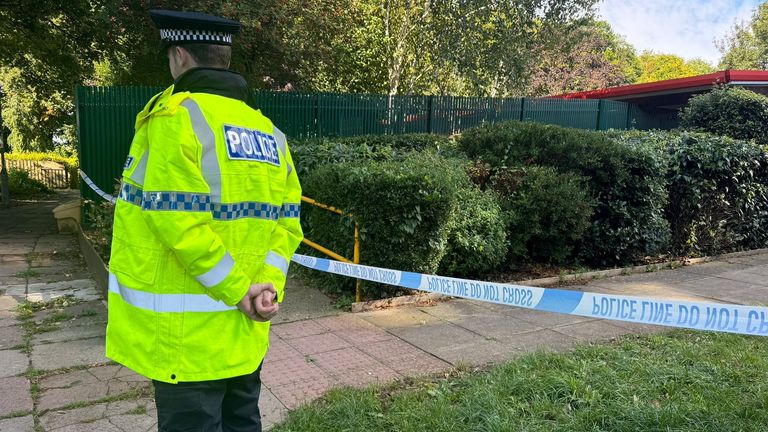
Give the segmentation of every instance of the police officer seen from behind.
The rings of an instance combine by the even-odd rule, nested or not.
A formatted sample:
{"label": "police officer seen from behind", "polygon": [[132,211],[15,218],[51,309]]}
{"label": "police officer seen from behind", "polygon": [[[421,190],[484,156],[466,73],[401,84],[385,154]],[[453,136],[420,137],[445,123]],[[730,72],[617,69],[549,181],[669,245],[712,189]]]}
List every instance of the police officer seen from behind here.
{"label": "police officer seen from behind", "polygon": [[301,190],[284,134],[257,110],[248,105],[249,90],[243,77],[229,70],[232,37],[240,31],[238,22],[202,14],[156,10],[150,12],[165,47],[174,84],[151,99],[136,119],[135,134],[123,171],[121,189],[115,212],[109,286],[109,320],[107,332],[107,356],[154,381],[159,431],[260,431],[259,397],[261,363],[268,349],[269,320],[275,316],[282,300],[289,260],[303,237],[299,222]]}

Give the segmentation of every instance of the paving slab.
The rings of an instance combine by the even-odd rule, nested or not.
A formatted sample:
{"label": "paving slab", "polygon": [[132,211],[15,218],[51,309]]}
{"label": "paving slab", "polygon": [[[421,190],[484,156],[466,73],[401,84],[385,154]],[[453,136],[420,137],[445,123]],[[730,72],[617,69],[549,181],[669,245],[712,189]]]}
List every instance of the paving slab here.
{"label": "paving slab", "polygon": [[341,314],[340,310],[334,307],[333,301],[319,290],[311,287],[301,280],[296,278],[289,278],[286,284],[284,300],[280,307],[280,313],[272,321],[273,324],[278,324],[316,318],[326,316],[331,316]]}
{"label": "paving slab", "polygon": [[571,348],[579,341],[573,337],[550,329],[544,329],[516,335],[508,338],[502,338],[501,341],[507,345],[515,348],[522,352],[551,351],[563,351]]}
{"label": "paving slab", "polygon": [[[13,309],[20,303],[24,302],[24,297],[15,296],[9,295],[0,296],[0,311],[8,311]],[[0,281],[0,284],[2,284],[2,281]]]}
{"label": "paving slab", "polygon": [[18,325],[13,325],[11,326],[0,327],[0,350],[6,350],[16,346],[23,342],[24,331],[22,327]]}
{"label": "paving slab", "polygon": [[110,365],[63,373],[42,379],[39,384],[41,392],[37,408],[40,412],[66,406],[76,402],[92,402],[109,397],[118,395],[137,388],[148,388],[151,383],[146,379],[131,372],[127,374],[119,374],[125,368],[115,365]]}
{"label": "paving slab", "polygon": [[33,416],[29,415],[28,416],[18,417],[0,420],[0,432],[34,432],[34,420]]}
{"label": "paving slab", "polygon": [[391,329],[390,331],[400,338],[438,357],[444,358],[436,353],[446,347],[453,349],[469,348],[479,339],[484,340],[482,336],[445,321],[439,321],[428,325]]}
{"label": "paving slab", "polygon": [[525,333],[543,328],[543,327],[526,321],[502,314],[494,314],[490,312],[486,314],[449,320],[449,322],[479,335],[487,339],[492,339],[497,340],[504,337],[513,336],[521,333]]}
{"label": "paving slab", "polygon": [[614,325],[612,321],[604,320],[596,320],[561,326],[553,327],[552,330],[562,333],[581,341],[596,341],[612,339],[628,333],[630,331],[625,327]]}
{"label": "paving slab", "polygon": [[[283,386],[288,384],[317,381],[333,381],[332,377],[325,371],[314,364],[311,357],[286,360],[279,362],[263,363],[261,377],[264,385],[273,390],[277,387]],[[280,396],[276,394],[282,402],[286,403]]]}
{"label": "paving slab", "polygon": [[[0,266],[7,262],[27,262],[27,255],[17,254],[5,254],[4,252],[0,252]],[[0,240],[0,248],[3,248],[4,244],[3,240]]]}
{"label": "paving slab", "polygon": [[5,262],[0,265],[0,276],[9,276],[22,275],[30,268],[26,262],[15,261],[10,262]]}
{"label": "paving slab", "polygon": [[30,393],[30,382],[24,377],[8,377],[4,378],[0,378],[0,395],[13,395],[13,397],[0,397],[0,416],[5,416],[14,413],[33,410],[33,402]]}
{"label": "paving slab", "polygon": [[[26,300],[32,302],[46,302],[60,297],[71,296],[79,300],[88,301],[98,300],[102,298],[96,286],[95,282],[91,279],[79,279],[68,281],[61,281],[49,283],[33,283],[31,278],[27,288]],[[51,276],[57,278],[61,276]]]}
{"label": "paving slab", "polygon": [[390,331],[394,329],[414,327],[415,326],[422,326],[431,323],[438,323],[440,319],[424,312],[420,309],[412,307],[405,307],[407,308],[385,310],[379,311],[359,313],[358,317],[370,323],[379,328]]}
{"label": "paving slab", "polygon": [[302,354],[311,355],[346,348],[352,346],[348,342],[332,333],[325,333],[323,334],[315,335],[285,340],[286,342]]}
{"label": "paving slab", "polygon": [[[11,311],[7,310],[0,309],[0,328],[12,326],[20,325],[21,322],[17,319],[16,314]],[[4,297],[0,296],[0,300]]]}
{"label": "paving slab", "polygon": [[78,316],[78,322],[82,321],[83,318],[87,318],[88,324],[91,324],[90,317],[99,316],[105,323],[107,318],[107,310],[101,300],[97,301],[91,301],[63,307],[59,308],[41,310],[33,313],[32,318],[36,321],[41,321],[53,315],[63,313],[74,316]]}
{"label": "paving slab", "polygon": [[145,432],[157,430],[156,410],[153,399],[144,398],[129,400],[98,404],[70,410],[56,410],[48,411],[40,417],[40,423],[47,432],[67,430],[76,431],[98,431],[93,426],[102,427],[106,430],[115,430],[123,432]]}
{"label": "paving slab", "polygon": [[287,408],[277,398],[270,390],[263,386],[262,385],[259,401],[259,406],[262,422],[262,427],[265,431],[270,429],[275,425],[283,421],[288,412]]}
{"label": "paving slab", "polygon": [[36,334],[31,341],[33,345],[52,343],[99,337],[103,339],[106,333],[106,326],[102,323],[90,325],[76,325],[78,320],[72,320],[72,326],[61,326],[57,329],[52,331]]}
{"label": "paving slab", "polygon": [[332,378],[325,375],[321,375],[310,381],[301,381],[285,384],[280,386],[270,387],[270,391],[290,410],[294,409],[303,404],[318,398],[332,388],[340,384]]}
{"label": "paving slab", "polygon": [[35,369],[46,370],[52,370],[76,366],[105,364],[111,362],[103,355],[105,354],[104,339],[100,337],[72,341],[38,345],[33,346],[31,358],[32,365]]}
{"label": "paving slab", "polygon": [[28,368],[29,360],[26,354],[16,350],[0,350],[0,377],[10,377],[24,373]]}
{"label": "paving slab", "polygon": [[34,244],[31,244],[23,242],[15,242],[11,243],[7,243],[3,244],[3,254],[24,255],[28,254],[34,250]]}
{"label": "paving slab", "polygon": [[513,344],[508,344],[502,341],[492,340],[477,340],[469,345],[459,346],[445,346],[435,350],[433,355],[455,366],[465,365],[482,366],[499,363],[513,358],[521,354],[521,351],[516,348]]}
{"label": "paving slab", "polygon": [[0,285],[0,289],[1,295],[8,296],[17,296],[24,297],[26,293],[26,284],[17,284],[15,285]]}
{"label": "paving slab", "polygon": [[297,361],[305,359],[305,354],[303,354],[273,333],[270,337],[270,345],[263,363],[278,362],[286,360]]}
{"label": "paving slab", "polygon": [[571,324],[593,320],[592,318],[574,315],[561,314],[530,309],[505,306],[501,305],[490,304],[491,309],[519,320],[521,320],[542,328],[546,328],[554,326]]}
{"label": "paving slab", "polygon": [[277,336],[286,340],[290,339],[322,334],[327,332],[329,330],[314,320],[308,320],[306,321],[300,321],[296,322],[271,326],[271,332]]}

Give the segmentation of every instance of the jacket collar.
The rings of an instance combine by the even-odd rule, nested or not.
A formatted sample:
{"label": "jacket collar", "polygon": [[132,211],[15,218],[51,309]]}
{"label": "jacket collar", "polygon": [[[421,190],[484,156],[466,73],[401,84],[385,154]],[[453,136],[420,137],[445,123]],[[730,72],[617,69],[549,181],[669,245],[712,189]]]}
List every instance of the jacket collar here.
{"label": "jacket collar", "polygon": [[188,70],[178,77],[174,83],[173,89],[173,93],[187,92],[194,93],[207,93],[226,97],[239,100],[246,102],[250,101],[250,92],[245,79],[242,75],[226,69],[206,68],[201,67]]}

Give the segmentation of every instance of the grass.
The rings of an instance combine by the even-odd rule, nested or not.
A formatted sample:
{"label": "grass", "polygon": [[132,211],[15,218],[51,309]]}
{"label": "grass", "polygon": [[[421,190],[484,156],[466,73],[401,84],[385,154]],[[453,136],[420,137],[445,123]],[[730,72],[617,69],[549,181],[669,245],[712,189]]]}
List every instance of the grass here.
{"label": "grass", "polygon": [[28,270],[17,272],[14,277],[21,278],[29,278],[36,277],[40,276],[40,274],[37,270],[28,269]]}
{"label": "grass", "polygon": [[459,371],[447,378],[424,379],[377,388],[333,390],[320,400],[291,412],[284,423],[274,428],[274,432],[363,430],[368,431],[576,431],[763,431],[768,429],[768,346],[766,339],[757,337],[685,331],[681,330],[646,336],[630,336],[611,344],[581,346],[568,353],[541,353],[526,355],[516,360],[484,371],[474,372]]}

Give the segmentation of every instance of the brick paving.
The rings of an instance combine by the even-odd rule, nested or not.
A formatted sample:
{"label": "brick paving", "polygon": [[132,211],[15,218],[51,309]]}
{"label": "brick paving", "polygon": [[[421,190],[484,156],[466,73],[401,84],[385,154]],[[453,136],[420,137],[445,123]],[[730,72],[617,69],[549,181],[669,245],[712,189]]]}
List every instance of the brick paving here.
{"label": "brick paving", "polygon": [[[106,306],[85,267],[73,236],[56,234],[51,210],[58,202],[45,202],[17,209],[0,210],[0,346],[0,394],[13,396],[0,398],[0,432],[55,431],[144,432],[156,430],[156,414],[150,381],[104,358]],[[261,410],[266,429],[281,421],[288,411],[314,400],[335,387],[380,384],[409,377],[445,372],[459,365],[482,365],[508,360],[532,350],[566,350],[581,342],[605,340],[628,334],[661,331],[660,327],[591,319],[461,300],[354,314],[334,312],[327,297],[297,281],[292,281],[280,317],[273,322],[270,338],[271,347],[263,364]],[[755,304],[768,304],[768,252],[764,252],[668,271],[610,278],[572,288],[601,292]],[[30,302],[59,300],[55,307],[22,314],[16,307]],[[300,299],[292,305],[292,293]]]}

